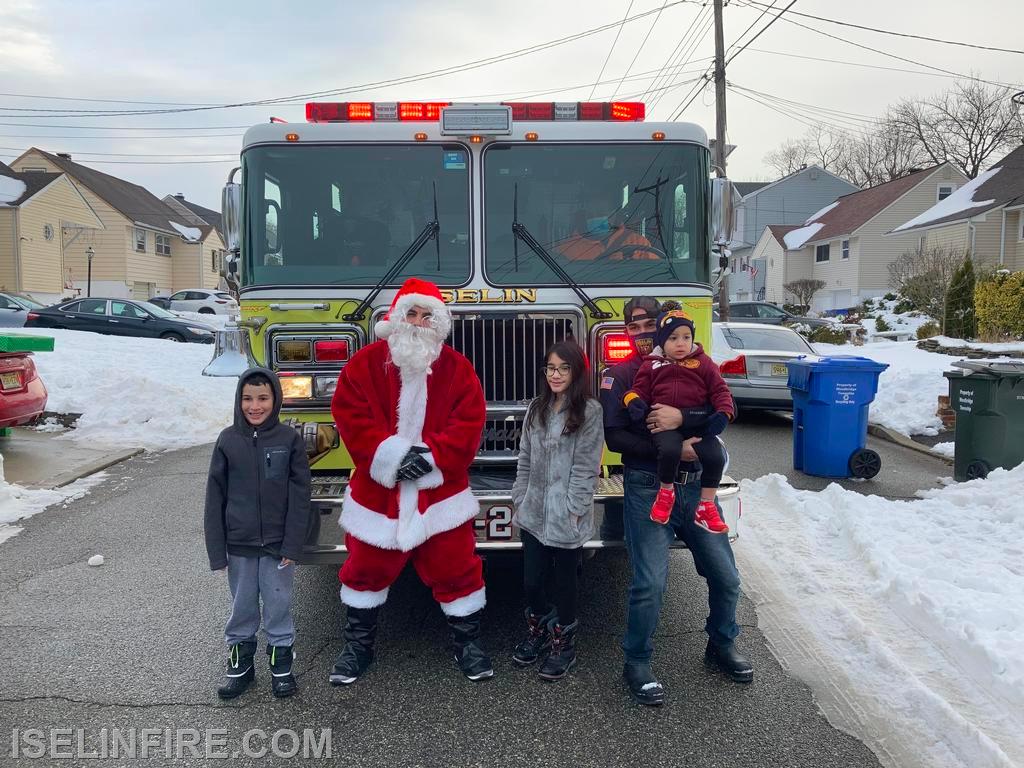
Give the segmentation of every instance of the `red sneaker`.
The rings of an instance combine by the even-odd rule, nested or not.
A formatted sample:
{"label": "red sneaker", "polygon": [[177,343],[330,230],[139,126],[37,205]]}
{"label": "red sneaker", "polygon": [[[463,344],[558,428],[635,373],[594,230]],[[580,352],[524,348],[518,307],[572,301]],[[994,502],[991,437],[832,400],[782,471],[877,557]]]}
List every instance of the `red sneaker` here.
{"label": "red sneaker", "polygon": [[668,523],[671,517],[675,499],[674,488],[671,487],[667,488],[660,488],[650,513],[650,519],[659,524],[664,525]]}
{"label": "red sneaker", "polygon": [[712,533],[721,534],[728,533],[729,529],[726,523],[721,519],[715,502],[711,500],[702,500],[699,504],[696,511],[694,521],[696,525]]}

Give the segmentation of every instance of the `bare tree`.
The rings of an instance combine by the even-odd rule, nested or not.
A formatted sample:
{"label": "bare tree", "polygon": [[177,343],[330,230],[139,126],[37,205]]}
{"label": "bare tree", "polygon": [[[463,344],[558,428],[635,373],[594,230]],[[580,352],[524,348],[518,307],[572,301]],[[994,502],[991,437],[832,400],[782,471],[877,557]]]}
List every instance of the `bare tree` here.
{"label": "bare tree", "polygon": [[872,187],[906,175],[909,171],[927,164],[929,158],[912,132],[889,113],[877,125],[873,133],[857,137],[850,137],[837,171],[842,176],[862,188]]}
{"label": "bare tree", "polygon": [[826,282],[816,279],[799,279],[783,285],[784,290],[793,295],[796,299],[798,304],[805,309],[802,311],[809,311],[814,294],[826,286]]}
{"label": "bare tree", "polygon": [[968,250],[944,246],[935,246],[919,251],[907,251],[888,265],[890,285],[919,310],[936,319],[943,319],[946,298],[955,274],[969,255]]}
{"label": "bare tree", "polygon": [[763,161],[775,170],[779,176],[786,176],[798,170],[807,163],[807,151],[803,140],[788,139],[779,148],[766,154]]}
{"label": "bare tree", "polygon": [[845,153],[849,138],[846,133],[828,128],[821,124],[817,124],[809,128],[804,138],[807,156],[810,162],[823,168],[834,172],[841,163]]}
{"label": "bare tree", "polygon": [[936,164],[950,162],[970,178],[975,178],[992,155],[1003,155],[1021,136],[1020,123],[1010,89],[987,85],[976,80],[956,83],[953,88],[923,101],[904,100],[893,109],[893,118],[913,136],[930,160]]}

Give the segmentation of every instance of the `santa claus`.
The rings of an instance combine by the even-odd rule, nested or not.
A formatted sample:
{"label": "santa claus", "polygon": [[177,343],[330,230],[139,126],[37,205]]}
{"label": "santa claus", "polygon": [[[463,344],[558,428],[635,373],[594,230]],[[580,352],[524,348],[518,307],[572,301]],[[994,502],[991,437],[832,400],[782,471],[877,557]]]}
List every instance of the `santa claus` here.
{"label": "santa claus", "polygon": [[339,572],[341,601],[348,606],[344,648],[331,669],[330,683],[340,685],[353,683],[371,663],[380,607],[386,602],[389,588],[409,560],[448,618],[456,662],[468,679],[479,680],[493,676],[491,661],[479,646],[481,615],[486,600],[481,561],[476,553],[473,520],[479,509],[468,483],[468,469],[477,452],[485,419],[485,402],[480,382],[470,361],[443,342],[451,330],[451,314],[435,284],[414,278],[404,282],[384,319],[374,327],[380,340],[360,350],[342,370],[332,404],[333,416],[355,466],[345,494],[340,521],[345,530],[349,555]]}

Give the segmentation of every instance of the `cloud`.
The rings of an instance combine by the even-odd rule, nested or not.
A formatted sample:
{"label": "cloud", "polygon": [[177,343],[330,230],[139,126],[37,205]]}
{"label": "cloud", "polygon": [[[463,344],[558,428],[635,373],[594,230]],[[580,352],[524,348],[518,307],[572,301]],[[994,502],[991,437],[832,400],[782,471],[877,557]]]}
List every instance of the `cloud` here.
{"label": "cloud", "polygon": [[57,56],[57,50],[49,36],[40,30],[44,29],[48,22],[33,0],[6,0],[0,7],[0,74],[30,74],[50,76],[61,74],[64,70]]}

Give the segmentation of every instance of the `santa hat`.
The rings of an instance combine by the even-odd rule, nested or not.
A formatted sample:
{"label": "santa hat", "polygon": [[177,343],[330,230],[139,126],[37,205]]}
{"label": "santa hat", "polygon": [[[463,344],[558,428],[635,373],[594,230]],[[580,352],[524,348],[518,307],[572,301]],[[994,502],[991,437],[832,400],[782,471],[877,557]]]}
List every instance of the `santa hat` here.
{"label": "santa hat", "polygon": [[655,335],[655,345],[660,348],[664,349],[665,343],[675,330],[681,327],[687,327],[691,330],[691,335],[695,335],[695,327],[692,319],[681,310],[671,310],[660,314],[657,319]]}
{"label": "santa hat", "polygon": [[439,289],[434,283],[416,278],[409,278],[398,291],[387,314],[373,326],[378,338],[387,339],[393,331],[397,322],[404,322],[405,315],[410,308],[417,306],[433,311],[433,327],[446,339],[451,329],[451,312],[443,300]]}

